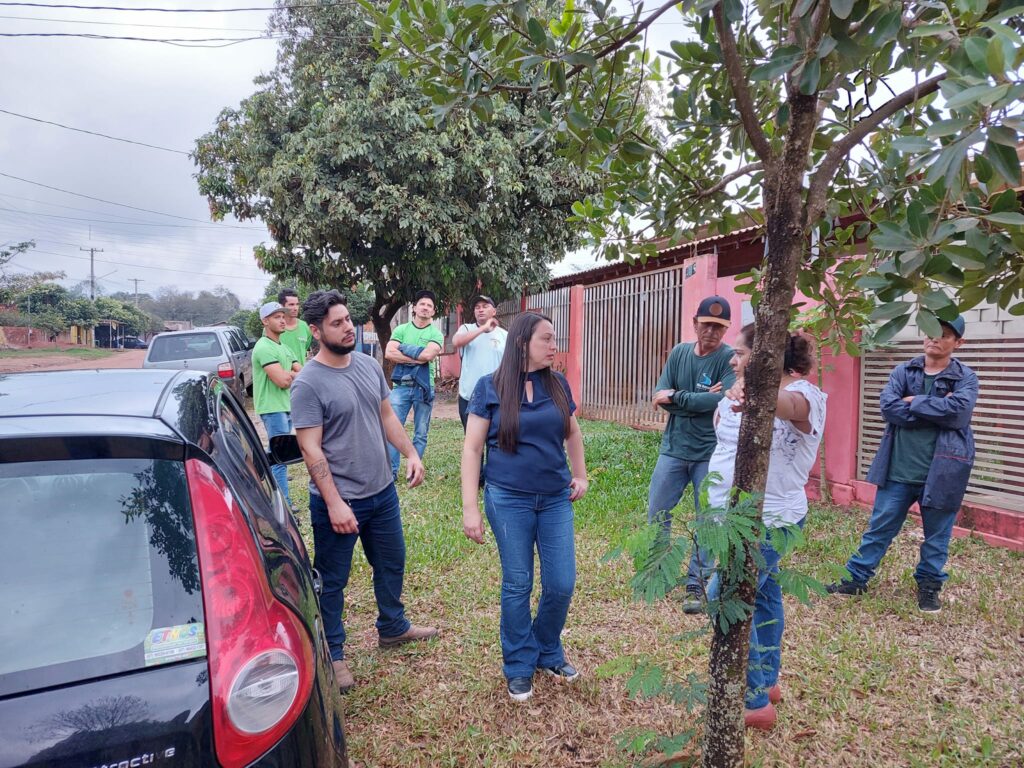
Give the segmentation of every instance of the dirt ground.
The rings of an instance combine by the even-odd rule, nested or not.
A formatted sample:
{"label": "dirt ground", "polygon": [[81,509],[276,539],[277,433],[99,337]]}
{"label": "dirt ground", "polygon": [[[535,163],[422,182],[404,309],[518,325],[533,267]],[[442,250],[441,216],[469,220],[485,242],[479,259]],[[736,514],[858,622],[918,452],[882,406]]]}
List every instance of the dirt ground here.
{"label": "dirt ground", "polygon": [[0,358],[0,373],[27,372],[31,371],[128,368],[141,368],[147,350],[118,350],[112,352],[110,356],[98,359],[81,359],[59,354],[31,357]]}

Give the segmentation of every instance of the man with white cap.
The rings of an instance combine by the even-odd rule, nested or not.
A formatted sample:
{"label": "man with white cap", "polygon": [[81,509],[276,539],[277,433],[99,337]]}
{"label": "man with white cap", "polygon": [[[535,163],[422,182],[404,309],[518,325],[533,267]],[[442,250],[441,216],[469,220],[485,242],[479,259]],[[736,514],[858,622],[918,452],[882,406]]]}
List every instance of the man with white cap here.
{"label": "man with white cap", "polygon": [[[265,332],[252,349],[254,409],[263,422],[269,439],[282,434],[290,434],[292,430],[290,392],[291,384],[301,365],[292,350],[281,342],[281,335],[287,328],[287,316],[285,307],[273,300],[262,305],[259,312]],[[286,465],[276,463],[272,468],[272,472],[293,513],[298,511],[291,501],[289,492]]]}
{"label": "man with white cap", "polygon": [[[657,384],[652,404],[667,411],[669,415],[658,458],[649,486],[648,523],[661,523],[667,536],[671,531],[672,510],[679,502],[687,486],[692,484],[696,516],[701,518],[700,487],[708,472],[709,461],[716,445],[713,417],[719,401],[736,380],[729,363],[734,351],[722,342],[725,331],[729,327],[731,314],[727,300],[719,296],[709,296],[701,301],[693,320],[697,342],[677,344],[670,353]],[[689,566],[683,610],[690,615],[701,612],[705,586],[714,567],[710,553],[693,547]]]}
{"label": "man with white cap", "polygon": [[496,315],[497,311],[495,301],[488,296],[480,294],[473,298],[470,305],[476,322],[472,324],[463,324],[453,338],[453,344],[462,358],[458,397],[459,413],[465,431],[467,422],[469,401],[477,382],[485,375],[493,373],[500,363],[504,352],[508,332],[499,325]]}

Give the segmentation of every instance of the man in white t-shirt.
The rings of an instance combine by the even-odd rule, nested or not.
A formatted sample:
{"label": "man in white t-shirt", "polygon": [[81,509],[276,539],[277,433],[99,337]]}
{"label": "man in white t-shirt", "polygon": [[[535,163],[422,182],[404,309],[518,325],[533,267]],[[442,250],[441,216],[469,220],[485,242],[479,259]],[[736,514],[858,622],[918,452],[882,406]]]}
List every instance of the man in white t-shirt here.
{"label": "man in white t-shirt", "polygon": [[453,345],[460,353],[462,359],[458,401],[460,418],[465,431],[468,415],[468,405],[475,387],[481,377],[494,372],[500,363],[506,344],[507,332],[499,326],[496,316],[497,311],[495,301],[486,295],[477,295],[470,304],[477,323],[461,325],[453,339]]}

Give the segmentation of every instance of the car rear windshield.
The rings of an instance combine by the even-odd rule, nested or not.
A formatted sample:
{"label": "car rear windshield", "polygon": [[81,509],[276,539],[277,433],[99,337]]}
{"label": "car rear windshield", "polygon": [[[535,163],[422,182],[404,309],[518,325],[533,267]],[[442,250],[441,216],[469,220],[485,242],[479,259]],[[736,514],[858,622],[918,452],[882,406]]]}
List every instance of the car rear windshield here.
{"label": "car rear windshield", "polygon": [[145,458],[11,463],[0,465],[0,518],[4,534],[0,539],[0,613],[4,618],[4,630],[0,635],[0,696],[205,656],[205,634],[194,533],[183,463]]}
{"label": "car rear windshield", "polygon": [[180,334],[169,336],[157,336],[152,342],[149,354],[149,362],[163,362],[218,357],[223,356],[223,350],[220,342],[215,333],[209,332]]}

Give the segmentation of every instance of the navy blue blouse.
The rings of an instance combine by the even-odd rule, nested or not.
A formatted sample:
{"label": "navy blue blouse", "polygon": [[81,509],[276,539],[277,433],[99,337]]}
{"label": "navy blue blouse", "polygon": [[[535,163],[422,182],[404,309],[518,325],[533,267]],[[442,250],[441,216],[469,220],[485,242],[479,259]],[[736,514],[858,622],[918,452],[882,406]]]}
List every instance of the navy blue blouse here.
{"label": "navy blue blouse", "polygon": [[[542,494],[555,494],[568,487],[571,477],[564,445],[565,437],[563,421],[557,406],[542,384],[538,371],[526,374],[533,385],[534,402],[528,402],[525,395],[520,407],[519,440],[515,453],[505,452],[498,447],[498,432],[500,420],[499,399],[493,383],[493,374],[485,375],[478,381],[469,404],[469,412],[490,421],[487,439],[488,450],[484,473],[486,482],[510,490]],[[568,383],[562,374],[554,372],[555,379],[564,387],[571,413],[577,410]]]}

